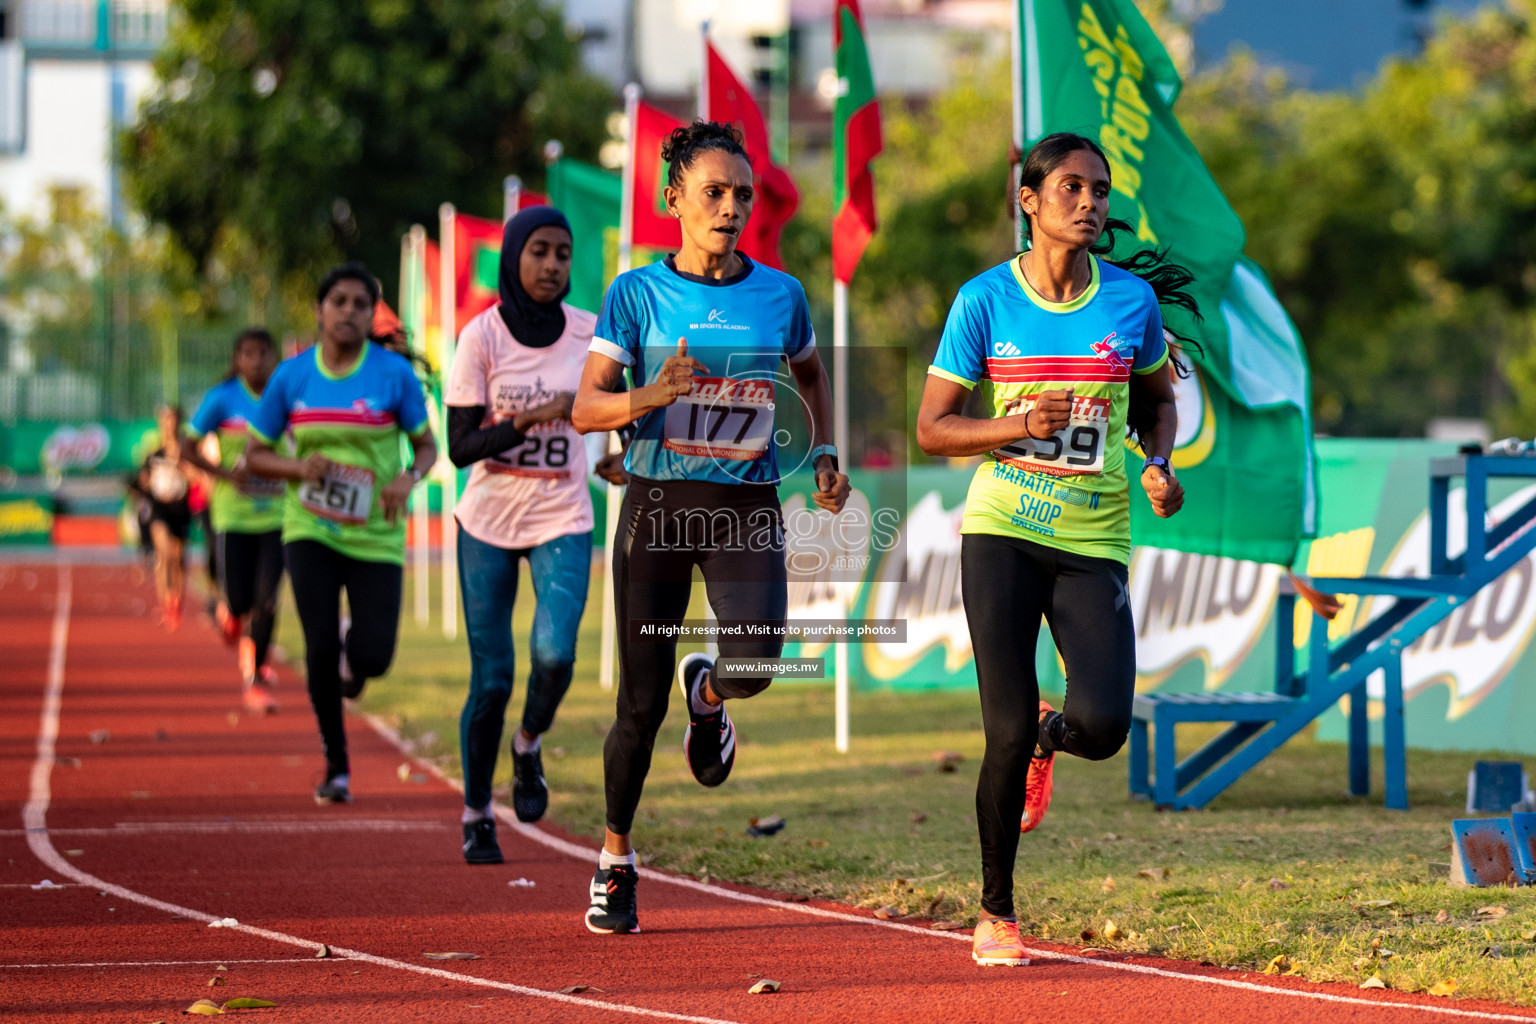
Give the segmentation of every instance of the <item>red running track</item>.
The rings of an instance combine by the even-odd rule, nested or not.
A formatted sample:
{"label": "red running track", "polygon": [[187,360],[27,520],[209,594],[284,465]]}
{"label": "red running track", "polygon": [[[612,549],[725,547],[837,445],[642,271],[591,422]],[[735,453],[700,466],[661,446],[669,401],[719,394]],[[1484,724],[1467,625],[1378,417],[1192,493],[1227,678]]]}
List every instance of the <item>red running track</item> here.
{"label": "red running track", "polygon": [[[285,677],[283,712],[263,720],[239,712],[230,655],[207,624],[192,620],[172,639],[148,622],[149,590],[132,582],[129,567],[0,564],[0,1021],[168,1021],[199,997],[261,996],[279,1005],[259,1012],[276,1021],[648,1021],[769,1022],[897,1020],[906,1024],[1011,1021],[1081,1024],[1132,1021],[1152,1024],[1536,1020],[1536,1011],[1328,986],[1119,954],[1099,960],[1043,943],[1029,968],[979,970],[969,961],[968,936],[873,919],[861,910],[709,885],[646,870],[640,894],[645,933],[627,937],[594,937],[581,924],[595,850],[547,828],[503,827],[504,866],[469,868],[460,860],[457,794],[444,779],[400,780],[401,754],[384,731],[352,719],[354,805],[318,809],[310,799],[320,760],[312,719],[297,683]],[[759,974],[783,982],[781,992],[753,997],[745,991]],[[473,951],[477,961],[433,961],[428,951]],[[577,984],[593,988],[575,996],[556,991]],[[45,878],[63,888],[34,889]],[[333,957],[314,958],[322,942]]]}

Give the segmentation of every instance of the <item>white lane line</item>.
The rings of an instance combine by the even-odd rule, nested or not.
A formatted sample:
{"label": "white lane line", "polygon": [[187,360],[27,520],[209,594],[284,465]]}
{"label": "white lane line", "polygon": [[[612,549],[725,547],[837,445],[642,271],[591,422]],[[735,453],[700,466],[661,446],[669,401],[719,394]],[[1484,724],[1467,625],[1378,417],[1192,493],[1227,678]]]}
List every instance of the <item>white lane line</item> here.
{"label": "white lane line", "polygon": [[314,958],[238,959],[159,961],[75,962],[0,964],[0,969],[98,968],[203,966],[238,964],[246,965],[257,964],[271,964],[288,965],[304,963],[322,964],[334,960],[347,959],[339,955],[323,959]]}
{"label": "white lane line", "polygon": [[[1530,1022],[1536,1021],[1536,1015],[1518,1015],[1339,995],[1332,993],[1267,986],[1237,979],[1187,973],[1121,961],[1115,962],[1046,950],[1025,948],[1029,957],[1086,965],[1137,974],[1264,994],[1380,1009],[1388,1008],[1476,1020]],[[641,877],[722,898],[844,922],[915,934],[930,938],[970,941],[970,934],[941,931],[744,893],[643,867],[637,870]],[[524,837],[583,862],[597,863],[598,851],[549,834],[517,820],[512,810],[496,802],[492,805],[498,818]],[[375,715],[365,715],[366,722],[380,735],[425,770],[462,793],[462,782],[446,775],[436,765],[415,758],[405,746],[397,732]]]}
{"label": "white lane line", "polygon": [[[207,923],[221,917],[151,897],[109,882],[76,868],[54,849],[45,822],[51,798],[50,774],[55,762],[54,749],[58,733],[72,591],[69,567],[61,564],[58,604],[53,627],[45,694],[39,724],[36,759],[32,770],[29,797],[22,814],[30,849],[47,867],[77,882],[134,903]],[[733,1024],[737,1022],[583,998],[391,959],[331,944],[332,953],[339,957],[478,987],[492,989],[597,1010],[696,1024]],[[235,925],[228,929],[283,944],[316,951],[322,942],[248,925]]]}
{"label": "white lane line", "polygon": [[[261,821],[199,822],[120,822],[109,828],[54,828],[48,830],[52,836],[130,836],[138,834],[207,834],[318,833],[366,831],[389,832],[443,831],[451,829],[451,824],[444,822],[421,821],[417,822],[382,819],[349,819],[330,822],[319,821],[265,822]],[[26,829],[0,829],[0,838],[26,835]]]}

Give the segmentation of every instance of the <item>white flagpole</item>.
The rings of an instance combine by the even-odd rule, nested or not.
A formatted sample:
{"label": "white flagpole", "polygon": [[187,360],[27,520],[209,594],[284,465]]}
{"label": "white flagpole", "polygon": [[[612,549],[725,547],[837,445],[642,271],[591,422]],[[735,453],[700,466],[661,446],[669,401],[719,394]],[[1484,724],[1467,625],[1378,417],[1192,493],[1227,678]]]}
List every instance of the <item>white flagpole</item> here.
{"label": "white flagpole", "polygon": [[519,212],[523,187],[520,177],[516,175],[508,175],[504,180],[504,207],[503,218],[504,222],[509,221]]}
{"label": "white flagpole", "polygon": [[[1025,100],[1023,78],[1024,69],[1023,62],[1024,9],[1026,0],[1015,0],[1011,39],[1013,141],[1022,158],[1025,135]],[[1011,207],[1014,215],[1015,239],[1016,250],[1023,251],[1025,237],[1025,223],[1023,213],[1018,207],[1018,195],[1022,162],[1010,168],[1012,187]]]}
{"label": "white flagpole", "polygon": [[[418,626],[428,626],[430,618],[429,574],[430,570],[430,530],[429,487],[423,486],[412,490],[414,617]],[[402,301],[402,307],[410,310],[411,322],[405,326],[416,346],[422,345],[425,337],[425,228],[414,224],[403,241],[402,291],[409,285],[411,300],[409,307]]]}
{"label": "white flagpole", "polygon": [[[441,511],[442,621],[443,636],[452,641],[457,635],[457,606],[458,588],[456,548],[457,535],[455,513],[457,470],[449,459],[439,459],[438,465],[441,469],[442,503]],[[451,365],[456,343],[455,211],[452,203],[444,203],[439,207],[440,229],[439,307],[442,337],[442,372],[446,375]],[[445,404],[440,419],[446,433],[447,413]]]}
{"label": "white flagpole", "polygon": [[[848,359],[848,316],[847,285],[834,278],[833,394],[834,408],[834,443],[838,451],[840,465],[848,465],[851,458],[849,443],[847,408]],[[839,753],[849,752],[849,679],[848,648],[846,643],[834,643],[835,713],[835,746]],[[840,596],[848,584],[839,582],[836,586]]]}
{"label": "white flagpole", "polygon": [[[605,536],[602,607],[602,632],[600,666],[600,686],[605,691],[612,690],[615,684],[617,630],[615,581],[613,574],[613,558],[616,548],[623,488],[609,483],[606,492]],[[642,88],[636,83],[628,83],[624,89],[626,135],[625,153],[621,181],[621,210],[618,248],[617,271],[621,274],[633,268],[632,234],[634,201],[634,177],[638,109]],[[608,453],[619,450],[618,434],[610,431],[608,438]]]}

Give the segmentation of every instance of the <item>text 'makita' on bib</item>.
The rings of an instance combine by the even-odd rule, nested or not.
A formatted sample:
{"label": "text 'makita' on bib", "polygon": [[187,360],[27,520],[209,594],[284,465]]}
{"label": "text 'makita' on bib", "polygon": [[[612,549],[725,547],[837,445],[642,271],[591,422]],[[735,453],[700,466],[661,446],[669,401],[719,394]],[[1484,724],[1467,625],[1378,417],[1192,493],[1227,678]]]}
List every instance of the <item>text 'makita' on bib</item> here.
{"label": "text 'makita' on bib", "polygon": [[[1111,398],[1074,395],[1068,424],[1046,439],[1024,437],[992,452],[999,461],[1022,469],[1058,475],[1095,474],[1103,472]],[[1008,403],[1006,414],[1024,413],[1033,408],[1040,399],[1039,393],[1019,397]]]}
{"label": "text 'makita' on bib", "polygon": [[751,461],[761,458],[767,451],[774,428],[775,386],[772,380],[694,377],[690,394],[679,398],[666,410],[664,426],[664,448],[679,454],[737,461]]}

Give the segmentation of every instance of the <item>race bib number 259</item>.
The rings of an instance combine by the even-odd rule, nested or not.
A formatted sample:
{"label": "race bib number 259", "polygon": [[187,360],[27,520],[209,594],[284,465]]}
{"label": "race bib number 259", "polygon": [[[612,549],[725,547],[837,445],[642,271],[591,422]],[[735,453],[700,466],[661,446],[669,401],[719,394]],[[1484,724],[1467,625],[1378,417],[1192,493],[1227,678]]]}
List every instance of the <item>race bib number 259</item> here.
{"label": "race bib number 259", "polygon": [[[1000,461],[1024,469],[1044,472],[1054,475],[1096,474],[1103,472],[1111,398],[1074,396],[1068,425],[1044,440],[1027,436],[991,453]],[[1034,407],[1039,395],[1027,395],[1007,410],[1011,414],[1024,412]]]}

